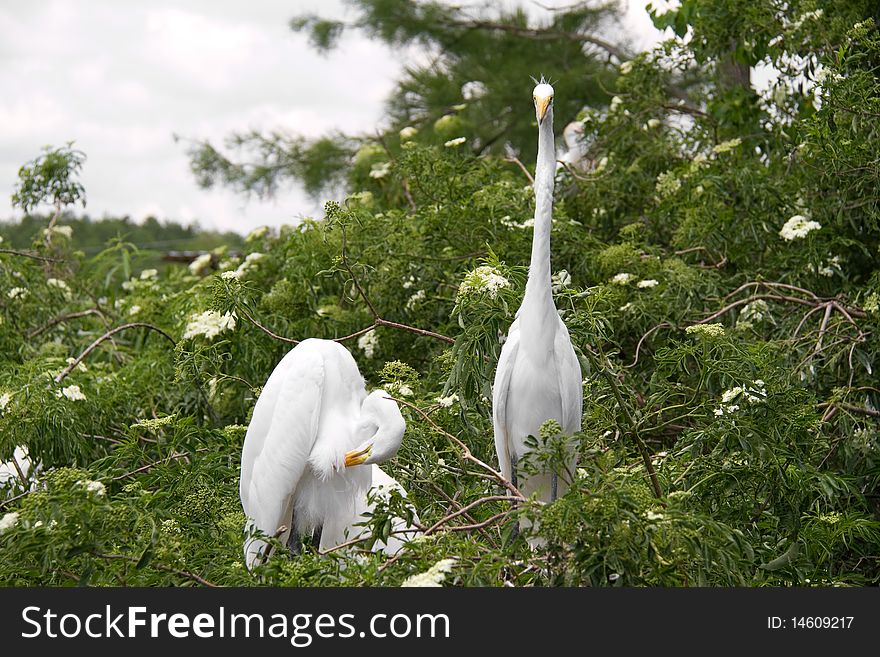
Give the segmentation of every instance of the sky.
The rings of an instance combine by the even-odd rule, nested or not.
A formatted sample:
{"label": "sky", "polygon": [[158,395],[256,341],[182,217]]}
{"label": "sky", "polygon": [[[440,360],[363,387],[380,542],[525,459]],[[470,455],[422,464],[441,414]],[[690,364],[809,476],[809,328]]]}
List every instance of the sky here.
{"label": "sky", "polygon": [[[287,25],[291,17],[308,12],[336,18],[352,17],[342,0],[262,0],[244,3],[236,0],[126,0],[32,0],[0,4],[0,201],[0,219],[19,217],[9,200],[21,165],[39,155],[44,145],[60,146],[71,140],[87,157],[80,179],[87,192],[86,212],[92,217],[128,215],[137,222],[149,215],[243,234],[258,226],[297,223],[303,216],[320,216],[320,205],[296,187],[283,187],[273,200],[248,199],[225,188],[200,189],[189,169],[185,141],[175,142],[173,135],[220,144],[232,131],[281,128],[310,137],[335,129],[354,134],[372,132],[381,120],[384,99],[389,95],[407,57],[354,32],[346,33],[337,49],[324,57],[311,49],[305,35],[292,32]],[[660,38],[644,10],[645,0],[629,0],[623,26],[632,45],[646,48]],[[572,0],[526,2],[538,16],[545,6],[569,5]]]}

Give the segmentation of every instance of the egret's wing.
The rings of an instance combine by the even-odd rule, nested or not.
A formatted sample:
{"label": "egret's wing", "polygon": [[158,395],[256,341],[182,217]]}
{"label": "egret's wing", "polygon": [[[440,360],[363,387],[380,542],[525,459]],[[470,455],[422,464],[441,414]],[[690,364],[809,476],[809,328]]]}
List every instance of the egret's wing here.
{"label": "egret's wing", "polygon": [[282,516],[306,466],[311,449],[316,439],[320,415],[324,369],[323,357],[312,349],[294,349],[282,361],[270,377],[254,411],[253,419],[246,435],[243,451],[240,490],[245,514],[253,520],[253,526],[268,534],[273,534],[279,526],[291,520]]}
{"label": "egret's wing", "polygon": [[580,364],[574,351],[567,328],[560,318],[560,328],[557,332],[554,347],[561,399],[561,425],[564,433],[569,434],[579,431],[581,427],[583,399],[582,376]]}
{"label": "egret's wing", "polygon": [[520,332],[518,318],[512,324],[509,330],[507,339],[504,344],[498,362],[493,388],[493,418],[494,438],[501,474],[509,481],[512,472],[510,454],[507,415],[507,405],[512,374],[519,347]]}

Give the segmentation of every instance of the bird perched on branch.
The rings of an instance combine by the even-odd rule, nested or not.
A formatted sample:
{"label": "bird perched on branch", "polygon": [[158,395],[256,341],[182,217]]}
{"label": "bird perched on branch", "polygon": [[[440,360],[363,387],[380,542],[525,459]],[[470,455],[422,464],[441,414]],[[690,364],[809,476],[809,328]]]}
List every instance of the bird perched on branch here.
{"label": "bird perched on branch", "polygon": [[[364,528],[358,526],[372,507],[370,491],[386,496],[395,488],[405,495],[398,483],[375,465],[393,457],[399,449],[406,426],[396,402],[380,389],[367,394],[363,377],[349,351],[332,340],[307,339],[286,354],[269,377],[258,400],[244,440],[241,463],[240,494],[249,534],[255,529],[269,536],[278,535],[293,555],[300,553],[302,536],[312,535],[320,550],[326,550],[361,535]],[[248,568],[263,561],[268,544],[263,538],[249,535],[243,548]],[[394,554],[403,543],[396,533],[385,543],[376,543],[373,547]],[[404,520],[399,518],[392,528],[404,532],[403,538],[412,538],[417,532]]]}
{"label": "bird perched on branch", "polygon": [[[529,272],[524,299],[510,328],[499,359],[493,389],[493,418],[495,442],[501,473],[516,484],[526,496],[536,492],[539,500],[550,502],[567,489],[567,482],[555,472],[540,472],[531,476],[517,475],[517,464],[527,453],[526,439],[530,436],[538,437],[542,425],[548,420],[558,421],[564,435],[580,431],[582,411],[582,383],[580,366],[567,330],[555,307],[551,286],[550,243],[556,162],[553,129],[553,88],[542,80],[534,89],[533,97],[538,125],[538,153],[534,184],[535,200],[534,231]],[[570,454],[567,465],[569,472],[575,471],[575,454]]]}

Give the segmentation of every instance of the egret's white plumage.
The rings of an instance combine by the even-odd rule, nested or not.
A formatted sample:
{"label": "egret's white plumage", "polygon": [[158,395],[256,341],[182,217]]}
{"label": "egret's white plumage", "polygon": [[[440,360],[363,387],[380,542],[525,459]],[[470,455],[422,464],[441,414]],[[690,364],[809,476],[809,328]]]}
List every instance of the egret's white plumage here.
{"label": "egret's white plumage", "polygon": [[[399,448],[405,429],[405,423],[395,402],[382,389],[367,394],[364,381],[351,354],[340,344],[328,340],[308,339],[299,344],[283,358],[269,377],[258,400],[244,441],[241,463],[240,496],[248,522],[248,534],[256,529],[267,535],[274,535],[281,526],[289,527],[280,537],[295,545],[300,536],[320,531],[320,549],[325,550],[361,534],[363,528],[354,526],[371,507],[367,495],[372,487],[384,486],[383,494],[400,485],[375,465],[393,457]],[[250,536],[245,543],[245,557],[249,568],[257,561],[266,546],[266,541]],[[400,540],[390,541],[373,547],[390,553],[399,548]],[[396,529],[408,529],[405,522],[399,522]]]}
{"label": "egret's white plumage", "polygon": [[33,479],[34,475],[40,471],[40,466],[33,464],[26,447],[21,444],[15,447],[11,460],[0,462],[0,489],[10,487],[14,481],[19,481],[22,486],[29,487],[28,483]]}
{"label": "egret's white plumage", "polygon": [[567,165],[580,170],[588,170],[592,168],[592,160],[587,157],[590,149],[590,142],[585,133],[585,127],[583,121],[572,121],[563,129],[563,140],[565,144],[565,151],[558,159],[557,166],[557,170]]}
{"label": "egret's white plumage", "polygon": [[[552,87],[542,83],[535,87],[534,98],[539,127],[538,156],[534,186],[536,200],[534,230],[530,268],[524,299],[510,328],[499,359],[493,389],[493,417],[495,444],[502,475],[511,480],[514,466],[526,453],[526,438],[530,435],[537,437],[542,424],[551,419],[556,420],[566,435],[580,430],[582,411],[581,369],[566,327],[559,316],[552,297],[550,258],[550,242],[554,180],[556,164],[553,130]],[[551,501],[553,497],[553,477],[551,473],[540,473],[529,477],[517,476],[518,486],[526,496],[536,492],[539,500]],[[558,477],[557,495],[563,494],[567,485],[563,477]],[[572,453],[568,465],[571,472],[575,470],[575,457]]]}

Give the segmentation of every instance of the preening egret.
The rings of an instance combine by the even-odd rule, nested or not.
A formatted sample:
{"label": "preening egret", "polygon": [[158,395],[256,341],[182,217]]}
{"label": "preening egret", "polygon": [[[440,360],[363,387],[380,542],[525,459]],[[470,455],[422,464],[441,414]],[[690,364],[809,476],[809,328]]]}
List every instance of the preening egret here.
{"label": "preening egret", "polygon": [[[292,553],[299,553],[301,535],[320,534],[319,548],[325,550],[360,535],[364,528],[354,526],[370,508],[367,495],[371,488],[381,488],[380,495],[386,495],[399,484],[375,465],[393,457],[399,449],[406,425],[397,405],[382,389],[367,394],[363,379],[350,352],[335,341],[307,339],[286,354],[269,377],[258,400],[244,440],[241,463],[240,494],[249,533],[255,528],[270,536],[283,526],[289,528],[281,534]],[[250,569],[258,561],[268,543],[249,535],[244,547],[246,563]],[[400,548],[400,538],[373,546],[392,554]],[[402,519],[394,529],[410,529]]]}
{"label": "preening egret", "polygon": [[[516,465],[527,452],[526,439],[529,435],[538,437],[541,424],[551,419],[558,421],[565,435],[580,431],[582,411],[582,383],[580,366],[565,325],[559,316],[552,297],[550,257],[550,242],[556,161],[553,128],[553,88],[543,81],[534,88],[533,96],[538,124],[538,153],[534,184],[535,200],[534,230],[530,266],[524,299],[510,328],[499,359],[493,387],[493,419],[495,444],[502,475],[516,483],[525,496],[536,492],[539,500],[551,501],[566,491],[567,483],[555,473],[540,473],[530,476],[517,476]],[[575,457],[572,453],[567,464],[569,471],[575,470]]]}
{"label": "preening egret", "polygon": [[557,166],[557,170],[562,168],[566,165],[584,171],[592,169],[593,165],[593,161],[587,157],[591,143],[591,139],[588,139],[585,133],[585,127],[583,121],[574,121],[567,124],[563,131],[563,140],[565,144],[566,150],[558,159]]}

